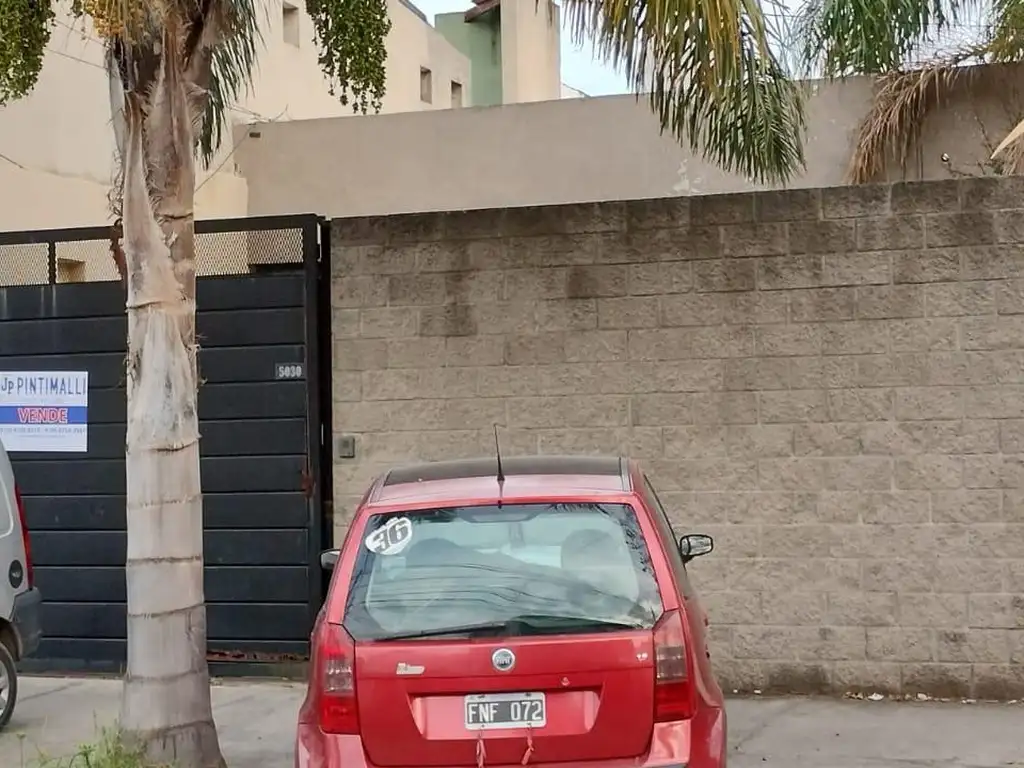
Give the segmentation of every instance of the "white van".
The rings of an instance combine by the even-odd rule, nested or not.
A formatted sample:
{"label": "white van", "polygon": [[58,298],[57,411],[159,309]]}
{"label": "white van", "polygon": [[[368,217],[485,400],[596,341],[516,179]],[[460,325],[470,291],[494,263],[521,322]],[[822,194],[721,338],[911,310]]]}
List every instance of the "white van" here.
{"label": "white van", "polygon": [[17,680],[15,663],[35,651],[41,639],[40,604],[41,594],[34,584],[28,535],[25,523],[24,511],[9,459],[5,450],[0,443],[0,729],[7,725],[12,715],[17,697]]}

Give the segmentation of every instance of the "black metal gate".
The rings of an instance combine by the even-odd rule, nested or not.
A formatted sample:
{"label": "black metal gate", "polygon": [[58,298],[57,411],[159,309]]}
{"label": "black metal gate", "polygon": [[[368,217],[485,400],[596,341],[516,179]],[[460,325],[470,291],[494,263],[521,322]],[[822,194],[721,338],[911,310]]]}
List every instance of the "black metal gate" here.
{"label": "black metal gate", "polygon": [[[318,313],[329,315],[329,287],[321,252],[321,220],[311,215],[197,222],[197,328],[201,385],[199,400],[205,524],[205,577],[211,669],[216,674],[259,671],[266,662],[299,661],[307,655],[309,630],[321,603],[323,587],[318,558],[328,525],[330,501],[330,380],[329,326]],[[91,228],[0,234],[0,371],[88,371],[88,450],[84,453],[10,453],[24,499],[37,581],[44,596],[44,639],[38,654],[24,666],[40,671],[119,671],[125,659],[125,321],[124,290],[109,250],[108,229]]]}

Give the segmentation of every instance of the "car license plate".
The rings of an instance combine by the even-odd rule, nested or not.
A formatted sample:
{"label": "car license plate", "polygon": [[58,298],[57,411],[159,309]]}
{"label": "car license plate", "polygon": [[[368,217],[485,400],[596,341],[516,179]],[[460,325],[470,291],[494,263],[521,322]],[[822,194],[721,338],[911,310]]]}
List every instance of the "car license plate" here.
{"label": "car license plate", "polygon": [[519,728],[540,728],[546,725],[546,702],[544,693],[533,692],[526,693],[478,694],[466,696],[464,702],[466,730],[476,730]]}

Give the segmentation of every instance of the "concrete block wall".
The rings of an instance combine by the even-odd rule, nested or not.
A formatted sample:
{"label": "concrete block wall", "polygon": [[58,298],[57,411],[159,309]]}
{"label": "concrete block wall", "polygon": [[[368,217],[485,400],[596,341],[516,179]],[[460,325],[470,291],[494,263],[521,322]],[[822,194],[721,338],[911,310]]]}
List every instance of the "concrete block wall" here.
{"label": "concrete block wall", "polygon": [[496,422],[505,453],[623,453],[642,460],[681,530],[714,534],[717,551],[690,567],[712,617],[713,661],[727,689],[797,692],[879,691],[954,697],[1020,698],[1024,692],[1024,178],[997,178],[335,220],[332,235],[335,434],[356,436],[357,458],[335,461],[337,530],[376,473],[397,462],[491,454]]}

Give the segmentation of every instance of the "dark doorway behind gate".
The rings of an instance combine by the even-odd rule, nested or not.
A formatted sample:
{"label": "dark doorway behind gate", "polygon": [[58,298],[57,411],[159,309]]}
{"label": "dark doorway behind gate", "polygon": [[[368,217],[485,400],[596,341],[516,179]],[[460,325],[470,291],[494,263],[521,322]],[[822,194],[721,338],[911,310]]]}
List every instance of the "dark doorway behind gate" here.
{"label": "dark doorway behind gate", "polygon": [[[201,383],[199,401],[205,524],[206,590],[210,662],[214,674],[258,672],[270,663],[300,661],[307,656],[309,633],[323,594],[318,561],[330,502],[330,412],[329,338],[320,338],[320,311],[329,316],[329,288],[321,254],[321,225],[316,216],[292,216],[197,222],[197,326]],[[11,453],[15,474],[24,498],[37,582],[44,596],[44,642],[25,667],[41,671],[119,671],[125,659],[125,296],[109,251],[108,231],[102,228],[0,234],[0,371],[88,371],[88,453]]]}

